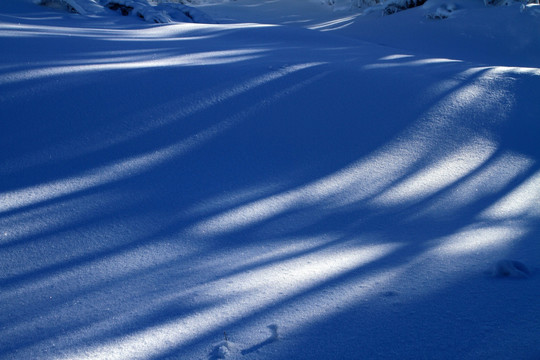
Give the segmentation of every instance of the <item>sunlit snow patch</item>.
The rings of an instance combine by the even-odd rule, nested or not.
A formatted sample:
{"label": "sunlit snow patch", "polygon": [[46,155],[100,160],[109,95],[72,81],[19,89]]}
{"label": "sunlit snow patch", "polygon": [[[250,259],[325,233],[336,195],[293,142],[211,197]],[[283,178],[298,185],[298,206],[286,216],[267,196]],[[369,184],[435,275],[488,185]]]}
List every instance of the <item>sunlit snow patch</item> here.
{"label": "sunlit snow patch", "polygon": [[507,153],[489,158],[484,165],[457,183],[447,189],[442,193],[431,201],[424,209],[415,214],[416,217],[437,215],[438,216],[445,216],[455,212],[486,197],[499,193],[507,186],[518,177],[524,174],[534,164],[533,160],[518,154],[510,153]]}
{"label": "sunlit snow patch", "polygon": [[473,226],[465,229],[442,240],[442,245],[435,250],[444,255],[463,255],[475,253],[482,251],[493,251],[509,245],[513,243],[527,233],[526,229],[518,223],[511,223],[492,226]]}
{"label": "sunlit snow patch", "polygon": [[396,205],[419,200],[427,197],[441,190],[462,178],[482,165],[495,152],[495,146],[490,141],[484,140],[475,140],[458,151],[438,161],[431,166],[424,169],[393,187],[388,190],[379,196],[374,200],[374,204],[387,206],[392,205]]}
{"label": "sunlit snow patch", "polygon": [[[185,293],[198,293],[204,302],[211,305],[189,314],[185,314],[167,321],[111,340],[104,344],[80,349],[63,359],[93,359],[97,358],[118,359],[148,359],[188,343],[200,337],[253,315],[286,298],[294,298],[298,295],[385,257],[397,250],[402,245],[393,243],[384,245],[356,246],[350,244],[326,249],[259,267],[247,272],[237,273],[185,290]],[[336,302],[346,305],[357,300],[361,294],[357,289],[351,292],[344,289],[330,303],[321,303],[320,296],[317,300],[321,309],[319,313],[294,319],[295,326],[301,327],[304,323],[324,316],[336,310]],[[221,342],[217,347],[215,355],[226,355],[231,349]],[[274,331],[271,327],[271,342],[275,341],[277,336],[277,326]],[[372,280],[376,282],[381,278],[377,274]],[[371,284],[368,278],[361,287]],[[182,296],[181,292],[173,296]]]}
{"label": "sunlit snow patch", "polygon": [[495,219],[530,218],[540,218],[540,171],[539,171],[527,179],[524,183],[519,186],[509,194],[482,213],[480,218]]}

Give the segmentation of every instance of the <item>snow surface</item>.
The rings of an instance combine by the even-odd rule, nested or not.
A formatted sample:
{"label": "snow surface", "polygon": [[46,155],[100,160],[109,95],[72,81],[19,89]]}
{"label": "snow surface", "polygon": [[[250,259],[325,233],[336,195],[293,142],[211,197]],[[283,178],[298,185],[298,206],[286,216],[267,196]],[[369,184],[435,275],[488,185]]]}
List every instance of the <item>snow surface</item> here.
{"label": "snow surface", "polygon": [[198,1],[192,4],[220,24],[177,23],[156,25],[109,11],[85,16],[38,5],[29,0],[1,0],[0,11],[0,359],[540,359],[540,275],[540,101],[540,13],[536,5],[485,6],[483,0],[428,1],[426,5],[385,17],[376,9],[331,7],[319,0],[264,0]]}

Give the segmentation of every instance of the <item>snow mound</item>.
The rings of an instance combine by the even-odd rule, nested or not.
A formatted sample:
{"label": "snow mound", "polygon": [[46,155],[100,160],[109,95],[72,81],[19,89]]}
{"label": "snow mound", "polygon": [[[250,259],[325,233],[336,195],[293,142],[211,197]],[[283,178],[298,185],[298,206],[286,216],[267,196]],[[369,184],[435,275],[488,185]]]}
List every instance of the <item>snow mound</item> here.
{"label": "snow mound", "polygon": [[37,4],[63,8],[71,12],[87,16],[94,15],[106,15],[106,8],[118,12],[124,16],[132,15],[148,22],[155,23],[187,22],[194,23],[216,23],[213,19],[201,10],[176,2],[161,2],[157,4],[151,4],[145,0],[39,0]]}
{"label": "snow mound", "polygon": [[528,278],[531,272],[526,265],[518,261],[512,260],[499,260],[493,268],[492,273],[493,276],[501,278],[503,277],[518,278]]}
{"label": "snow mound", "polygon": [[445,19],[451,16],[453,12],[458,8],[455,4],[451,3],[452,4],[444,4],[438,7],[434,12],[430,13],[426,16],[430,19],[435,19],[433,20],[441,19]]}
{"label": "snow mound", "polygon": [[225,359],[227,358],[236,357],[240,354],[239,347],[235,344],[227,340],[223,340],[213,346],[212,350],[209,355],[208,359],[211,360]]}

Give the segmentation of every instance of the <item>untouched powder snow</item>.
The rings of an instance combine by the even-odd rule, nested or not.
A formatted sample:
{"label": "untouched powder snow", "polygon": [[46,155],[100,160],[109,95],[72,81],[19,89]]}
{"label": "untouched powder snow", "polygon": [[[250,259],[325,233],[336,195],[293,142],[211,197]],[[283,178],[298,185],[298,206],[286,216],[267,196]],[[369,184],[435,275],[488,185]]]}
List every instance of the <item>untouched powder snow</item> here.
{"label": "untouched powder snow", "polygon": [[536,100],[540,84],[540,14],[538,5],[485,6],[483,1],[429,1],[423,6],[383,17],[377,9],[334,7],[317,0],[260,0],[194,1],[189,4],[218,22],[214,24],[188,23],[152,24],[110,11],[83,15],[37,5],[31,0],[1,0],[0,11],[0,359],[539,359],[540,289],[540,103]]}

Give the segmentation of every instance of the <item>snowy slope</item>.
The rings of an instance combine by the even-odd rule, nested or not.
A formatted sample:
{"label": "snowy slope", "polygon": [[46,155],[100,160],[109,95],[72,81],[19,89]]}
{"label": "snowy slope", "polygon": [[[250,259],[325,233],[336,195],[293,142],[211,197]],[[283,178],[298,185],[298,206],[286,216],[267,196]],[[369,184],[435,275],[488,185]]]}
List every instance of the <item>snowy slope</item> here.
{"label": "snowy slope", "polygon": [[[468,60],[487,64],[537,66],[540,62],[540,32],[538,28],[540,10],[537,5],[524,6],[518,2],[510,6],[485,6],[482,0],[459,1],[429,0],[425,5],[389,16],[382,16],[383,7],[379,6],[341,10],[320,4],[321,0],[295,1],[272,1],[238,0],[218,5],[211,3],[199,7],[220,22],[259,22],[302,27],[364,40],[418,53]],[[351,1],[343,0],[344,4]]]}
{"label": "snowy slope", "polygon": [[[0,211],[0,359],[539,359],[540,151],[540,104],[535,100],[540,84],[537,42],[540,26],[535,6],[487,8],[480,2],[454,1],[461,11],[444,20],[429,20],[423,15],[435,9],[426,6],[385,17],[353,11],[335,11],[317,1],[241,0],[197,6],[222,24],[149,24],[132,17],[110,15],[81,16],[19,0],[0,1]],[[504,22],[527,31],[518,35],[501,29]],[[499,37],[487,42],[486,28]],[[403,28],[418,36],[405,36]]]}

